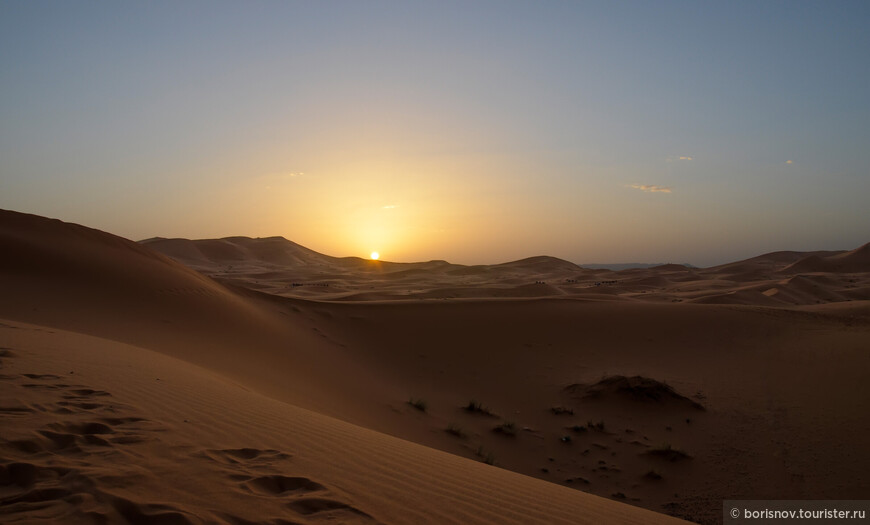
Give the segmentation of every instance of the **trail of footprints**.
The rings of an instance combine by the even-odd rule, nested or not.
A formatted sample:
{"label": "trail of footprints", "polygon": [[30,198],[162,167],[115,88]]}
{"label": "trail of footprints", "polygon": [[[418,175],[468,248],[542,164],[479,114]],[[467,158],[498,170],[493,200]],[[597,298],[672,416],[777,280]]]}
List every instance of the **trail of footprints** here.
{"label": "trail of footprints", "polygon": [[[167,430],[163,425],[135,415],[135,409],[114,400],[109,392],[67,382],[69,378],[51,374],[20,374],[0,373],[0,421],[3,428],[33,428],[33,416],[50,414],[53,421],[9,440],[5,431],[0,436],[0,519],[37,515],[49,522],[60,521],[73,517],[78,521],[101,523],[123,522],[146,525],[163,524],[225,523],[231,525],[296,525],[302,523],[328,521],[333,523],[362,524],[378,523],[371,515],[333,497],[328,488],[308,478],[288,476],[279,473],[292,457],[280,451],[249,448],[204,450],[194,453],[194,457],[205,461],[222,473],[235,490],[252,499],[251,508],[257,508],[257,498],[279,499],[282,508],[301,522],[280,518],[252,521],[214,509],[203,509],[203,515],[195,515],[181,507],[165,504],[135,502],[103,490],[101,486],[119,478],[129,485],[142,475],[124,466],[123,458],[139,457],[130,445],[159,439],[159,432]],[[90,472],[95,456],[118,462],[111,476]],[[8,360],[17,356],[10,348],[0,347],[0,372],[8,372]],[[21,396],[9,396],[4,393],[18,388],[26,389]]]}
{"label": "trail of footprints", "polygon": [[373,517],[363,511],[341,501],[330,497],[330,491],[324,486],[306,477],[295,477],[273,473],[277,467],[292,457],[277,450],[264,450],[249,448],[233,449],[205,450],[199,454],[221,466],[228,478],[237,483],[241,490],[260,497],[279,498],[286,501],[285,507],[301,516],[319,519],[336,520],[340,523],[378,523]]}

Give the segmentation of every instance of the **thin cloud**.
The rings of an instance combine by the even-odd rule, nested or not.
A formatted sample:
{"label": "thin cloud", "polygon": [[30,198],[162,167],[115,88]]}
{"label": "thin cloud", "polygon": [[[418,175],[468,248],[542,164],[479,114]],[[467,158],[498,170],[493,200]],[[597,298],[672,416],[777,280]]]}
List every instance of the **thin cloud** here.
{"label": "thin cloud", "polygon": [[793,164],[793,160],[788,160],[784,163],[789,164]]}
{"label": "thin cloud", "polygon": [[685,160],[690,161],[694,160],[693,157],[689,156],[681,156],[680,155],[679,160]]}
{"label": "thin cloud", "polygon": [[299,171],[297,172],[291,172],[277,172],[264,174],[253,177],[251,180],[256,181],[263,185],[267,189],[272,189],[290,183],[290,181],[308,175],[304,172]]}
{"label": "thin cloud", "polygon": [[254,176],[251,180],[262,185],[266,189],[270,189],[279,188],[288,184],[290,184],[290,181],[308,175],[304,172],[298,171],[300,172],[278,172],[270,173]]}
{"label": "thin cloud", "polygon": [[654,185],[636,184],[631,184],[626,186],[626,187],[639,190],[646,192],[659,193],[672,193],[672,188],[670,187]]}
{"label": "thin cloud", "polygon": [[671,155],[666,158],[666,162],[670,163],[680,161],[691,161],[695,160],[693,156],[685,155],[680,156],[676,155]]}
{"label": "thin cloud", "polygon": [[398,207],[398,205],[392,204],[390,205],[386,205],[381,208],[383,209],[394,209]]}
{"label": "thin cloud", "polygon": [[284,181],[295,178],[306,176],[306,172],[297,171],[299,172],[278,172],[268,173],[260,175],[253,177],[257,180],[260,180],[272,182],[277,182]]}

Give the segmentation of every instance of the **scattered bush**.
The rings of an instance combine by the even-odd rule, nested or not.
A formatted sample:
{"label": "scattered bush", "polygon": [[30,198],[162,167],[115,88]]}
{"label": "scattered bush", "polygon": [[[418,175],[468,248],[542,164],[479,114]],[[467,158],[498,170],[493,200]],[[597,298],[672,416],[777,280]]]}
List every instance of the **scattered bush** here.
{"label": "scattered bush", "polygon": [[688,459],[692,459],[690,455],[680,449],[672,447],[670,443],[667,443],[647,450],[644,454],[664,459],[673,462]]}
{"label": "scattered bush", "polygon": [[418,410],[426,413],[428,407],[427,403],[424,399],[420,398],[416,398],[411,397],[407,403],[412,406]]}
{"label": "scattered bush", "polygon": [[602,420],[601,420],[596,423],[591,421],[587,421],[587,428],[590,430],[604,431],[605,427],[604,421]]}
{"label": "scattered bush", "polygon": [[479,457],[481,457],[484,463],[490,465],[495,465],[495,455],[491,452],[485,451],[482,445],[480,445],[475,453]]}
{"label": "scattered bush", "polygon": [[495,427],[492,431],[499,433],[509,436],[516,436],[516,425],[512,422],[506,421],[501,424]]}
{"label": "scattered bush", "polygon": [[457,437],[465,439],[466,435],[465,432],[457,424],[450,422],[446,428],[446,432]]}
{"label": "scattered bush", "polygon": [[657,480],[661,480],[663,477],[660,473],[654,470],[649,470],[648,472],[644,474],[643,478],[645,479],[657,481]]}
{"label": "scattered bush", "polygon": [[471,413],[476,413],[488,416],[493,416],[493,414],[488,407],[484,407],[480,402],[473,399],[471,399],[465,407],[463,407],[464,410]]}
{"label": "scattered bush", "polygon": [[569,483],[580,482],[586,484],[590,484],[590,482],[588,479],[581,477],[577,476],[579,477],[570,478],[566,479],[565,482],[571,484]]}

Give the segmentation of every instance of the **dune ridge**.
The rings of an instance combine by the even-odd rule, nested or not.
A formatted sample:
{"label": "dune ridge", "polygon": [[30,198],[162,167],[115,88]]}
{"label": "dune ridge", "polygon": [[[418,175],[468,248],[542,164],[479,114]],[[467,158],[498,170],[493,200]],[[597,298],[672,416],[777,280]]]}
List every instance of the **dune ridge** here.
{"label": "dune ridge", "polygon": [[[149,248],[95,230],[11,212],[0,212],[0,245],[9,256],[0,260],[0,315],[10,327],[23,323],[91,335],[116,352],[124,344],[136,346],[120,359],[104,357],[120,370],[133,353],[157,352],[175,360],[155,377],[129,377],[126,382],[143,385],[128,400],[145,412],[86,418],[62,429],[31,425],[26,434],[42,436],[36,442],[5,445],[4,465],[28,462],[19,454],[65,453],[121,437],[123,425],[142,426],[177,421],[145,385],[158,386],[173,367],[186,370],[177,386],[203,374],[228,388],[217,396],[232,405],[235,395],[296,408],[316,418],[335,418],[353,426],[330,429],[345,436],[366,428],[365,446],[390,448],[386,434],[453,454],[457,465],[487,463],[542,480],[543,486],[593,494],[704,523],[717,523],[724,497],[858,498],[870,487],[861,438],[869,429],[870,404],[861,372],[869,367],[870,302],[863,298],[866,273],[777,273],[805,256],[776,254],[723,268],[697,269],[677,265],[620,272],[576,269],[548,257],[489,267],[458,267],[438,260],[413,266],[358,260],[366,271],[344,271],[368,290],[302,297],[269,293],[276,283],[248,287],[250,278],[228,273],[204,275]],[[289,451],[274,441],[283,431],[262,420],[239,427],[257,429],[269,443],[254,446],[236,438],[222,443],[196,433],[191,439],[199,459],[231,465],[251,460],[269,468],[234,473],[235,487],[249,495],[310,493],[312,501],[289,507],[295,523],[339,513],[346,519],[369,519],[340,505],[348,505],[375,519],[403,523],[415,512],[431,512],[419,492],[402,496],[409,511],[364,503],[378,498],[363,481],[371,463],[358,463],[357,482],[342,500],[336,488],[345,486],[339,474],[270,471]],[[609,395],[604,401],[571,394],[568,385],[591,385],[619,376],[668,386],[682,402],[664,403],[665,411]],[[39,375],[64,375],[41,365],[7,377],[20,402],[3,415],[25,428],[24,420],[45,421],[45,402],[35,399]],[[226,437],[238,432],[218,405],[189,387],[190,410]],[[159,507],[139,507],[91,493],[109,518],[176,511]],[[447,479],[440,506],[456,496],[468,506],[461,521],[502,522],[456,494],[465,490]],[[191,503],[177,511],[191,519],[248,520],[236,509],[219,511]],[[18,329],[5,330],[0,345],[24,360],[38,332],[35,326],[24,339],[11,339]],[[241,251],[252,268],[287,247],[283,239],[270,238],[268,251]],[[123,391],[99,374],[112,374],[108,368],[97,368],[92,381],[73,390]],[[76,357],[63,357],[64,341],[78,337],[66,332],[43,350],[71,368]],[[541,267],[574,272],[565,283],[542,279]],[[87,398],[55,400],[81,405],[52,407],[93,411],[98,401]],[[385,276],[395,270],[404,286],[416,282],[418,297],[403,292]],[[388,462],[386,478],[407,479],[412,470]],[[483,508],[502,505],[494,482]],[[620,522],[619,516],[603,506],[597,522]],[[736,281],[735,274],[761,273],[764,281]],[[278,276],[302,270],[274,265],[269,271]],[[331,448],[312,444],[313,463]],[[258,521],[279,523],[279,510]],[[545,489],[534,489],[542,500],[550,501]],[[721,304],[698,304],[722,296]],[[822,441],[840,445],[819,450]],[[15,467],[17,477],[32,467]],[[471,280],[449,287],[455,278]],[[437,475],[451,479],[455,469]]]}
{"label": "dune ridge", "polygon": [[[349,301],[549,297],[565,296],[589,299],[595,296],[628,301],[681,302],[775,306],[789,306],[855,300],[870,300],[870,284],[865,277],[870,271],[869,244],[850,251],[793,252],[780,251],[710,268],[699,268],[676,264],[613,271],[605,268],[585,268],[557,258],[540,256],[500,264],[467,266],[440,261],[408,263],[332,257],[315,252],[283,238],[254,239],[242,237],[210,240],[152,239],[141,242],[147,246],[220,281],[287,297]],[[779,287],[782,279],[805,274],[826,274],[830,280],[821,294],[806,290],[778,295],[764,291]]]}

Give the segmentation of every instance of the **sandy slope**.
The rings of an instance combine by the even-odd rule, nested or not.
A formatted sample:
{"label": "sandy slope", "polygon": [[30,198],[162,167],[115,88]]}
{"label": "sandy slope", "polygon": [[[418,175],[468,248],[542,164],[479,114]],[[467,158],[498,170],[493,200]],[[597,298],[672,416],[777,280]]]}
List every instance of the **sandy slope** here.
{"label": "sandy slope", "polygon": [[3,428],[0,446],[0,520],[9,523],[99,523],[176,524],[199,523],[399,523],[665,523],[677,520],[399,440],[255,394],[196,366],[143,349],[97,338],[4,320],[0,326],[2,343],[0,393]]}
{"label": "sandy slope", "polygon": [[[2,212],[0,240],[6,255],[0,263],[1,311],[17,321],[4,321],[0,329],[3,375],[0,510],[8,520],[28,521],[167,523],[303,523],[328,519],[348,523],[470,523],[641,522],[664,521],[664,517],[392,438],[253,393],[252,388],[301,405],[370,421],[381,417],[372,405],[404,396],[318,329],[321,311],[284,300],[279,302],[240,290],[230,290],[138,245],[92,230],[32,216]],[[151,351],[109,340],[138,342],[185,360],[159,356]],[[95,338],[58,331],[57,326],[103,336]],[[21,319],[41,322],[52,328],[23,325]],[[186,363],[205,363],[219,375]]]}
{"label": "sandy slope", "polygon": [[[101,232],[48,219],[0,211],[0,243],[6,256],[0,259],[0,285],[4,291],[0,306],[0,316],[96,335],[156,349],[191,362],[202,363],[265,392],[277,391],[313,408],[341,405],[356,410],[354,403],[364,392],[389,396],[387,382],[355,361],[354,357],[316,328],[309,310],[285,300],[280,303],[243,290],[232,290],[139,245]],[[323,381],[337,375],[342,381]]]}
{"label": "sandy slope", "polygon": [[[392,370],[411,396],[428,400],[427,415],[407,409],[402,414],[418,432],[413,439],[472,457],[480,443],[505,467],[606,496],[621,493],[641,504],[695,519],[716,520],[715,510],[725,495],[748,497],[858,497],[870,490],[870,455],[863,444],[869,428],[870,395],[863,385],[870,365],[870,326],[867,319],[870,305],[850,303],[854,310],[795,311],[683,304],[607,303],[552,300],[346,305],[334,308],[335,331],[341,329],[385,370]],[[664,382],[707,408],[703,411],[664,402],[636,402],[616,396],[592,401],[567,395],[566,387],[577,383],[590,384],[612,375],[643,376]],[[694,457],[686,461],[661,461],[643,454],[668,443]],[[471,398],[480,401],[499,417],[487,418],[460,410]],[[516,424],[516,437],[499,436],[492,430],[506,420]],[[452,421],[469,436],[461,440],[442,432]],[[554,407],[569,407],[574,414],[554,414]],[[588,421],[606,423],[603,430],[589,429]],[[650,470],[662,475],[662,480],[647,479]],[[588,427],[578,433],[573,426]]]}
{"label": "sandy slope", "polygon": [[[147,348],[201,367],[199,373],[232,381],[245,390],[455,454],[449,461],[487,460],[505,468],[569,487],[704,522],[720,520],[722,498],[862,498],[870,489],[870,455],[864,443],[870,424],[870,394],[863,385],[870,362],[870,303],[862,300],[869,272],[852,271],[865,258],[866,247],[850,252],[770,255],[712,269],[691,269],[676,265],[618,272],[579,269],[559,259],[537,258],[486,267],[463,267],[439,261],[409,265],[329,258],[276,238],[259,241],[237,237],[205,250],[195,242],[173,242],[173,257],[189,257],[224,284],[208,279],[147,248],[100,232],[36,217],[0,211],[0,245],[10,256],[0,259],[0,317],[86,333]],[[294,271],[301,275],[334,275],[334,280],[290,288],[342,301],[323,302],[261,294],[239,285],[275,291]],[[813,255],[851,271],[792,275],[785,268]],[[370,499],[363,481],[346,502],[381,520],[386,515],[355,504]],[[204,401],[196,406],[216,428],[229,422]],[[217,257],[234,257],[233,275],[214,266]],[[324,475],[310,478],[329,488],[344,484]],[[494,415],[463,409],[474,398]],[[426,412],[408,405],[409,398],[426,400]],[[393,466],[389,471],[400,478],[415,470]],[[465,472],[446,470],[442,476],[462,478]],[[136,404],[164,410],[142,397]],[[147,418],[165,424],[167,415]],[[247,273],[268,270],[268,278]]]}

